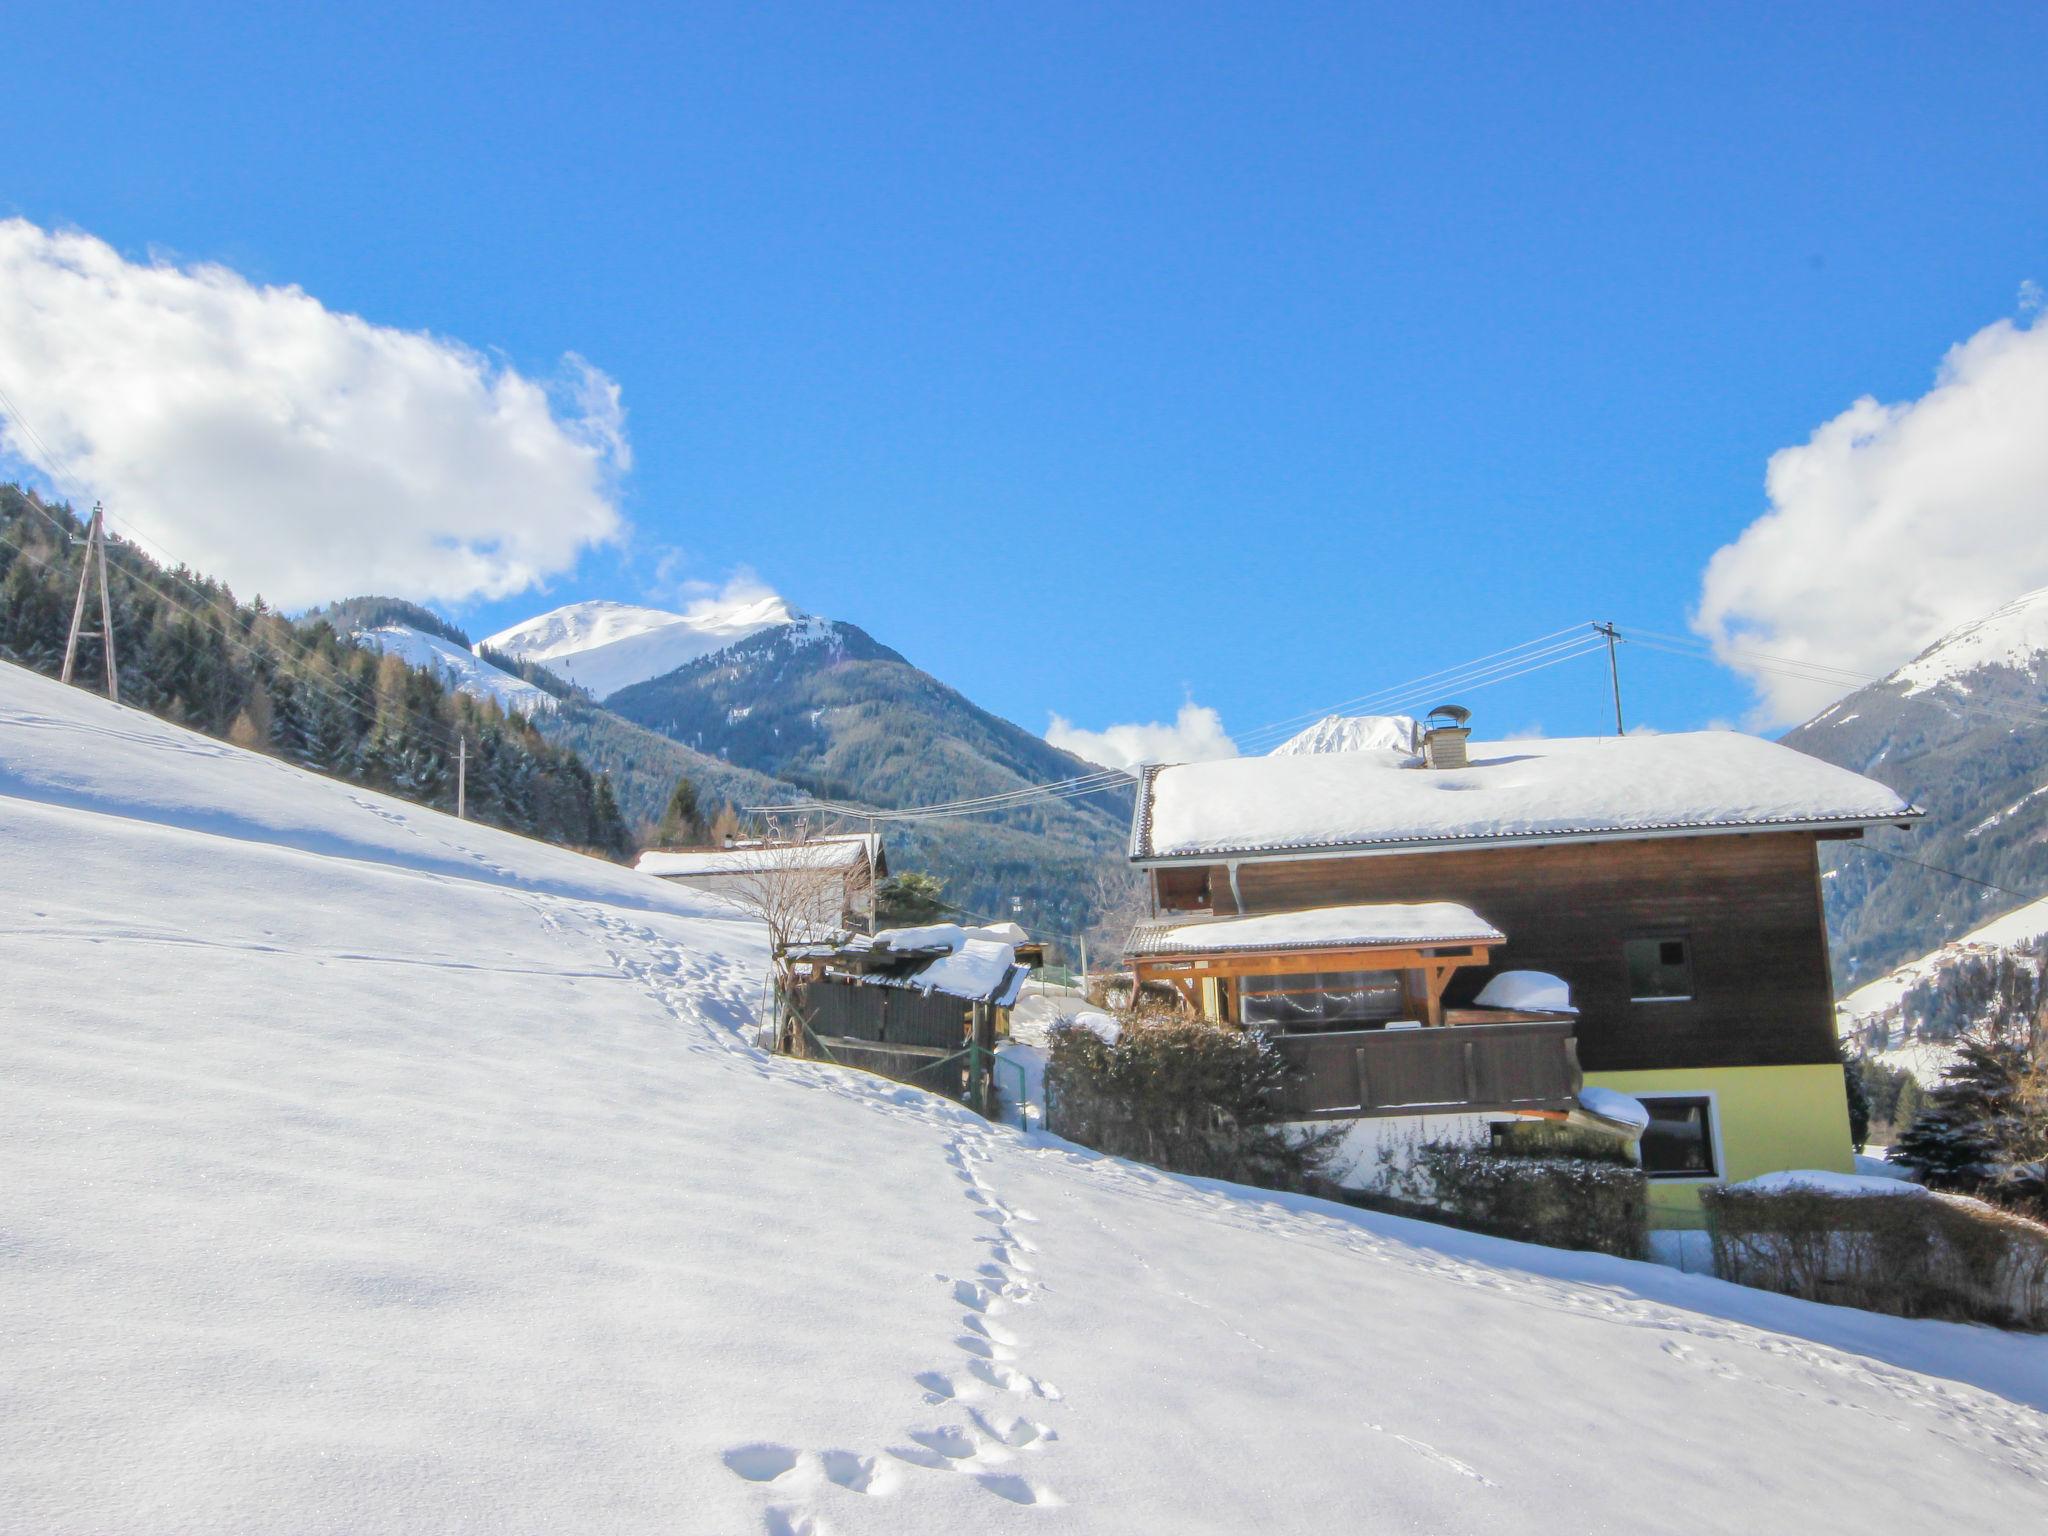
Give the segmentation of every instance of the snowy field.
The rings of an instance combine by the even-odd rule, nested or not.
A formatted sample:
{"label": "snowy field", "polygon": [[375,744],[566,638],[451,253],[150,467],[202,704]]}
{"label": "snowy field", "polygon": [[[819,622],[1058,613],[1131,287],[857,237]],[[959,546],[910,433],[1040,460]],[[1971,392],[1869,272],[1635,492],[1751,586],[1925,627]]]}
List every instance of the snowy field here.
{"label": "snowy field", "polygon": [[2036,1531],[2048,1527],[2048,1341],[1816,1307],[1646,1265],[1544,1250],[1148,1171],[985,1122],[923,1094],[827,1067],[767,1059],[745,1043],[764,963],[754,931],[711,898],[297,772],[0,665],[0,1530],[27,1532],[1380,1532]]}

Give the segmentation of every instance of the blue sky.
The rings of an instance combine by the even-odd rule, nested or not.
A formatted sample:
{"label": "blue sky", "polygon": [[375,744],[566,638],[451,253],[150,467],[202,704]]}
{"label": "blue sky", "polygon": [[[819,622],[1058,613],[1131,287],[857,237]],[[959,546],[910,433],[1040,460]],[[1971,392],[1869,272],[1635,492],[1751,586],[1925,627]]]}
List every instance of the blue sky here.
{"label": "blue sky", "polygon": [[[450,605],[476,634],[573,598],[678,601],[677,581],[720,583],[745,567],[804,608],[855,621],[985,705],[1032,728],[1170,718],[1189,694],[1242,731],[1591,618],[1684,632],[1709,558],[1766,511],[1765,465],[1868,394],[1888,403],[1925,395],[1946,349],[2028,309],[2021,284],[2048,278],[2048,11],[2040,7],[1431,7],[1411,15],[1365,6],[356,6],[322,19],[285,6],[221,22],[214,7],[13,4],[0,19],[12,107],[0,215],[92,233],[130,258],[216,263],[382,325],[458,339],[538,378],[574,353],[617,384],[632,455],[614,490],[631,535],[526,594]],[[1668,729],[1745,716],[1752,687],[1722,668],[1636,651],[1625,657],[1631,716]],[[1589,659],[1471,697],[1483,727],[1599,730],[1609,718],[1604,669]],[[1852,666],[1925,639],[1862,609],[1803,645]],[[1942,613],[2012,596],[2010,562],[1988,557],[1944,588]]]}

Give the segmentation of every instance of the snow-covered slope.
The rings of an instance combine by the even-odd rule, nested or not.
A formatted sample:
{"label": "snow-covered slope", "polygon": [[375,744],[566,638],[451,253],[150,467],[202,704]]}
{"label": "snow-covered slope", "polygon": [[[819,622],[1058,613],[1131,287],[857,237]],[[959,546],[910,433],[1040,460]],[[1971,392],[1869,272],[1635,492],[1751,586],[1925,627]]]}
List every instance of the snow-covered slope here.
{"label": "snow-covered slope", "polygon": [[1274,748],[1270,755],[1281,755],[1390,750],[1407,753],[1415,750],[1418,737],[1417,721],[1411,716],[1353,716],[1329,715]]}
{"label": "snow-covered slope", "polygon": [[[1936,1082],[1955,1055],[1954,1038],[1964,1030],[1990,1023],[2001,1007],[2031,1015],[2043,992],[2044,947],[2048,945],[2048,898],[2015,909],[1847,994],[1837,1005],[1841,1034],[1853,1049],[1908,1071],[1926,1085]],[[2015,995],[2015,989],[2029,989],[2031,995]]]}
{"label": "snow-covered slope", "polygon": [[1713,1531],[2032,1530],[2048,1519],[2048,1341],[1807,1305],[1640,1264],[1554,1252],[1143,1169],[982,1122],[955,1106],[865,1075],[763,1057],[745,1040],[764,960],[755,930],[709,897],[305,774],[0,665],[0,1359],[0,1527],[27,1532],[944,1532]]}
{"label": "snow-covered slope", "polygon": [[511,656],[539,661],[602,699],[632,684],[657,677],[751,635],[800,617],[779,597],[771,594],[728,603],[709,602],[695,606],[686,614],[604,600],[570,604],[498,632],[482,644]]}
{"label": "snow-covered slope", "polygon": [[556,708],[556,699],[546,691],[486,661],[450,641],[400,622],[353,630],[353,637],[359,642],[398,656],[413,666],[432,669],[450,685],[478,698],[495,698],[506,711],[516,710],[529,716]]}
{"label": "snow-covered slope", "polygon": [[2048,587],[2020,596],[1983,618],[1959,626],[1897,672],[1889,680],[1904,685],[1909,696],[1946,684],[1968,693],[1971,688],[1970,674],[1992,667],[2011,668],[2026,673],[2037,673],[2048,667]]}

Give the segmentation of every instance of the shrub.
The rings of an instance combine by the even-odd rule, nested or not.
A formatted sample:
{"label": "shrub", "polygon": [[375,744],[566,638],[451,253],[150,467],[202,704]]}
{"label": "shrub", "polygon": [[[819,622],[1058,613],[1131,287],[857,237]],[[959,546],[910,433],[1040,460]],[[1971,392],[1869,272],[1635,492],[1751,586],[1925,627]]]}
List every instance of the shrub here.
{"label": "shrub", "polygon": [[1408,1159],[1387,1165],[1375,1181],[1372,1194],[1423,1217],[1438,1214],[1470,1230],[1563,1248],[1603,1252],[1626,1258],[1643,1258],[1647,1248],[1647,1188],[1645,1176],[1615,1139],[1545,1127],[1518,1127],[1495,1146],[1447,1138],[1417,1143]]}
{"label": "shrub", "polygon": [[1939,1318],[2034,1330],[2048,1329],[2048,1227],[1977,1200],[1938,1195],[1842,1195],[1813,1190],[1754,1191],[1737,1187],[1708,1187],[1702,1194],[1718,1272],[1723,1278],[1812,1300],[1848,1305],[1901,1316]]}
{"label": "shrub", "polygon": [[1179,1172],[1293,1190],[1310,1187],[1342,1132],[1335,1130],[1302,1136],[1283,1127],[1273,1096],[1293,1069],[1264,1036],[1147,1008],[1119,1012],[1120,1034],[1113,1044],[1085,1027],[1063,1022],[1050,1029],[1046,1085],[1049,1129],[1084,1145]]}

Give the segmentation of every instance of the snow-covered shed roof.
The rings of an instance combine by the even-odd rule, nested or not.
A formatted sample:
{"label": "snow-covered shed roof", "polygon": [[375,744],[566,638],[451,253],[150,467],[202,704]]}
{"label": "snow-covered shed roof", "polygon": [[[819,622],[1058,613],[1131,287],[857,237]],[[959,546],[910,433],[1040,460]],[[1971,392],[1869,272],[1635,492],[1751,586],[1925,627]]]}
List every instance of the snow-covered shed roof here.
{"label": "snow-covered shed roof", "polygon": [[1004,1008],[1015,1005],[1030,969],[1017,961],[1016,946],[1028,937],[1012,922],[983,927],[943,924],[882,931],[872,936],[855,934],[835,943],[793,948],[792,957],[841,962],[844,968],[832,972],[844,981],[939,993]]}
{"label": "snow-covered shed roof", "polygon": [[1406,754],[1387,750],[1253,757],[1147,768],[1141,778],[1130,855],[1140,861],[1349,849],[1386,850],[1514,841],[1673,835],[1772,828],[1847,829],[1912,819],[1922,814],[1891,789],[1871,779],[1761,738],[1724,730],[1663,735],[1470,742],[1468,767],[1428,769]]}
{"label": "snow-covered shed roof", "polygon": [[1146,924],[1135,928],[1125,948],[1128,957],[1269,950],[1282,952],[1505,942],[1505,936],[1468,907],[1446,901],[1404,904],[1366,904],[1205,920]]}
{"label": "snow-covered shed roof", "polygon": [[801,843],[743,843],[728,847],[644,851],[633,866],[640,872],[666,878],[679,878],[760,873],[784,869],[803,870],[854,869],[865,854],[872,864],[879,861],[879,836],[861,835],[816,837]]}

